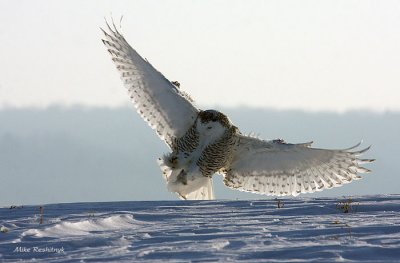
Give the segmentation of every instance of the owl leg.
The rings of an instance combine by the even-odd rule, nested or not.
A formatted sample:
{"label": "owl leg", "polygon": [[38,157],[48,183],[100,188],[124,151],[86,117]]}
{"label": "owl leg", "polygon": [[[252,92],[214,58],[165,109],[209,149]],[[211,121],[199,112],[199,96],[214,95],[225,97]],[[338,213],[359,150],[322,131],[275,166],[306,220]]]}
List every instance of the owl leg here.
{"label": "owl leg", "polygon": [[215,198],[214,193],[212,178],[211,176],[206,176],[202,173],[197,165],[192,165],[188,173],[187,178],[187,184],[191,186],[191,188],[187,190],[187,194],[181,197],[186,200],[212,200]]}
{"label": "owl leg", "polygon": [[[178,194],[182,199],[212,199],[213,197],[211,178],[203,175],[196,163],[189,160],[180,158],[180,156],[173,153],[166,155],[158,160],[160,167],[167,182],[167,187],[170,192],[174,192]],[[200,191],[200,195],[196,193]]]}
{"label": "owl leg", "polygon": [[181,196],[186,198],[187,195],[195,191],[204,186],[208,183],[208,177],[204,177],[198,169],[197,170],[173,169],[167,181],[167,186],[169,191],[178,193]]}

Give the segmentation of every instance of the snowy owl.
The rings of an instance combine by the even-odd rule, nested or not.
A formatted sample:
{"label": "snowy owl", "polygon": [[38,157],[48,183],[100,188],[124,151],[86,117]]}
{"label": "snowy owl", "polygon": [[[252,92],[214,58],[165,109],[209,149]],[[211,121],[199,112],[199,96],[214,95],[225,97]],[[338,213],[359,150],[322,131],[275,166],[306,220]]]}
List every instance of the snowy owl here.
{"label": "snowy owl", "polygon": [[301,193],[310,193],[328,188],[337,187],[361,178],[359,174],[370,172],[360,164],[372,162],[372,159],[359,159],[360,155],[369,149],[353,150],[361,144],[347,149],[335,150],[311,148],[311,143],[292,144],[279,140],[266,141],[242,134],[226,115],[216,110],[201,110],[196,107],[188,94],[181,90],[179,83],[170,81],[132,48],[113,24],[113,28],[107,23],[107,30],[103,30],[104,36],[103,42],[111,56],[132,101],[141,116],[170,148],[171,152],[158,159],[169,190],[176,193],[183,199],[198,199],[205,200],[214,199],[212,176],[217,173],[223,176],[225,185],[231,188],[243,191],[267,195],[283,196],[290,195],[296,196]]}

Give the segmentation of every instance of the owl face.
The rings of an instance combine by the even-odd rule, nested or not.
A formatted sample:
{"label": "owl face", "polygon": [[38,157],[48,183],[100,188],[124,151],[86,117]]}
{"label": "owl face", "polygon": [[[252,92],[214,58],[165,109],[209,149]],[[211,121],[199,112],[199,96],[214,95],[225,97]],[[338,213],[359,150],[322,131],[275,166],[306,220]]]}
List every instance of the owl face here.
{"label": "owl face", "polygon": [[207,140],[213,141],[221,137],[225,132],[231,125],[230,121],[225,115],[220,112],[213,110],[207,110],[205,111],[201,111],[198,116],[197,123],[197,129],[200,134],[209,139]]}
{"label": "owl face", "polygon": [[230,121],[227,116],[220,112],[215,110],[207,110],[205,111],[201,111],[198,115],[199,118],[202,123],[213,122],[218,122],[220,123],[227,128],[228,128],[232,125]]}

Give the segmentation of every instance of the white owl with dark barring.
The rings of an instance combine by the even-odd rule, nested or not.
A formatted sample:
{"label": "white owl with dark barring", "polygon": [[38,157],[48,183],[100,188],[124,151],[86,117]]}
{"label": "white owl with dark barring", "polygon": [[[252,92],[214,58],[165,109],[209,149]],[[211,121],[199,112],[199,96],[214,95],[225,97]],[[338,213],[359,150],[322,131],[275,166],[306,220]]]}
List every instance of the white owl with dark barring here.
{"label": "white owl with dark barring", "polygon": [[295,196],[301,193],[309,193],[343,185],[361,178],[359,174],[370,172],[360,164],[372,162],[372,159],[360,159],[359,156],[370,148],[357,151],[353,150],[360,145],[341,150],[335,150],[311,148],[311,143],[290,144],[280,140],[267,141],[243,135],[237,127],[233,125],[227,116],[215,110],[201,110],[194,106],[193,100],[181,90],[178,82],[171,82],[135,51],[115,27],[111,28],[107,23],[108,30],[103,30],[105,38],[103,42],[111,55],[131,99],[140,115],[170,147],[171,152],[158,160],[170,192],[176,192],[182,199],[214,199],[212,176],[217,173],[223,175],[225,185],[233,189],[267,195],[283,196],[288,195]]}

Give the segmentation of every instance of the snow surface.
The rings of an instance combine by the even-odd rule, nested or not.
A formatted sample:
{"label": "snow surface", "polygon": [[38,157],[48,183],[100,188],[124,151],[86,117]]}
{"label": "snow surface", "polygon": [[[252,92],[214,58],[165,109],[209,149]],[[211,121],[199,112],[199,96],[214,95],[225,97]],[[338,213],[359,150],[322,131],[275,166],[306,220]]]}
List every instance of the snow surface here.
{"label": "snow surface", "polygon": [[153,201],[129,202],[53,204],[44,206],[43,224],[40,224],[39,206],[9,207],[0,208],[0,261],[10,261],[28,260],[46,262],[61,262],[114,261],[139,262],[143,261],[158,262],[170,261],[177,262],[197,261],[299,262],[400,262],[400,195],[389,196],[366,196],[353,198],[349,213],[344,213],[340,207],[345,198],[291,199],[282,199],[283,208],[278,208],[277,200],[233,201]]}

